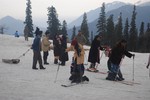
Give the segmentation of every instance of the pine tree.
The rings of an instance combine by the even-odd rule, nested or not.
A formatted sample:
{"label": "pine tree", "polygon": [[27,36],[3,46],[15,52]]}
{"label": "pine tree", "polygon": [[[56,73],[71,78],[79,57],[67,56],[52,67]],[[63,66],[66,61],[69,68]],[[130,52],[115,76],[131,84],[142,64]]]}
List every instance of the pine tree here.
{"label": "pine tree", "polygon": [[126,18],[125,27],[124,28],[123,37],[127,42],[129,39],[129,25],[128,18]]}
{"label": "pine tree", "polygon": [[144,41],[144,22],[141,22],[140,33],[139,33],[138,46],[138,51],[140,52],[144,52],[145,47],[146,45],[144,43],[145,39]]}
{"label": "pine tree", "polygon": [[120,13],[120,15],[118,19],[118,21],[115,27],[116,27],[115,30],[116,38],[116,42],[120,40],[122,37],[122,28],[123,30],[122,23],[122,13]]}
{"label": "pine tree", "polygon": [[114,35],[114,26],[113,17],[113,13],[112,16],[111,14],[107,20],[107,27],[106,25],[107,34],[106,39],[108,43],[107,44],[112,47],[114,43],[113,40],[114,42],[114,37],[113,39]]}
{"label": "pine tree", "polygon": [[145,44],[146,45],[145,52],[146,52],[150,53],[150,23],[148,23],[147,26],[147,28],[144,39],[145,41],[144,45]]}
{"label": "pine tree", "polygon": [[80,30],[81,30],[82,33],[85,37],[87,41],[88,46],[90,44],[89,41],[89,32],[87,20],[87,14],[85,13],[84,12],[83,19]]}
{"label": "pine tree", "polygon": [[26,6],[27,4],[26,11],[26,16],[24,24],[27,25],[28,29],[29,27],[29,31],[28,35],[29,37],[33,37],[33,27],[32,14],[31,16],[32,12],[31,9],[32,9],[31,5],[31,1],[29,0],[27,0]]}
{"label": "pine tree", "polygon": [[96,26],[97,26],[97,32],[98,34],[103,36],[102,41],[102,43],[105,43],[106,41],[105,36],[106,38],[105,34],[106,36],[106,21],[105,8],[105,3],[103,3],[101,9],[100,16],[99,14],[98,22]]}
{"label": "pine tree", "polygon": [[64,19],[62,26],[61,34],[64,34],[62,35],[67,36],[67,24],[65,20]]}
{"label": "pine tree", "polygon": [[130,33],[129,44],[128,43],[129,50],[134,51],[136,51],[137,41],[137,34],[136,23],[135,19],[136,21],[136,15],[137,15],[136,11],[136,7],[134,4],[133,12],[131,20],[130,27],[131,27],[129,33]]}
{"label": "pine tree", "polygon": [[76,34],[76,27],[74,25],[72,33],[71,41],[75,38]]}
{"label": "pine tree", "polygon": [[48,19],[47,23],[48,25],[47,29],[50,33],[50,38],[53,39],[53,37],[57,34],[59,34],[60,28],[60,22],[58,18],[58,15],[56,11],[55,7],[51,6],[52,7],[48,7],[48,12],[47,16],[48,14]]}
{"label": "pine tree", "polygon": [[91,32],[91,39],[90,44],[92,44],[93,39],[94,41],[94,35],[92,30]]}

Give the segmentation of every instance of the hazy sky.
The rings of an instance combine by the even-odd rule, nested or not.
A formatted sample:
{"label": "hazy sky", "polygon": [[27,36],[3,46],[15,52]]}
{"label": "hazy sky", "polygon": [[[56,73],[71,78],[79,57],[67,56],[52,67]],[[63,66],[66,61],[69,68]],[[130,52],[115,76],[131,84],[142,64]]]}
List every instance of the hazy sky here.
{"label": "hazy sky", "polygon": [[[52,6],[53,5],[55,7],[58,14],[58,18],[61,20],[59,21],[66,20],[67,22],[68,23],[75,19],[81,15],[85,12],[87,12],[93,9],[100,7],[103,2],[107,3],[115,1],[121,1],[131,3],[135,4],[134,3],[140,0],[31,0],[32,11],[33,23],[38,24],[40,24],[41,22],[41,26],[44,23],[46,23],[47,17],[47,8]],[[8,15],[13,17],[17,19],[23,20],[24,22],[25,16],[26,2],[28,1],[24,0],[0,0],[0,18],[4,17]],[[40,21],[43,20],[43,23]],[[146,0],[142,0],[144,1]]]}

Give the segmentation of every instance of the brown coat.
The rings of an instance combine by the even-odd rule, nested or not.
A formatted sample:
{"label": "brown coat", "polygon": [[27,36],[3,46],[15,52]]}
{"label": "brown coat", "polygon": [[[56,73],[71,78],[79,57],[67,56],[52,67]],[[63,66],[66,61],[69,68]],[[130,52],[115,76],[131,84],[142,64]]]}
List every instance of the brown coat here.
{"label": "brown coat", "polygon": [[77,52],[74,47],[73,45],[72,45],[66,49],[67,52],[73,50],[74,52],[74,59],[77,58],[77,64],[83,64],[84,62],[84,56],[85,52],[83,47],[80,43],[79,46],[81,50],[81,54],[82,55],[78,56]]}
{"label": "brown coat", "polygon": [[44,51],[45,52],[50,50],[50,46],[51,42],[49,41],[48,37],[45,36],[42,40],[42,51]]}

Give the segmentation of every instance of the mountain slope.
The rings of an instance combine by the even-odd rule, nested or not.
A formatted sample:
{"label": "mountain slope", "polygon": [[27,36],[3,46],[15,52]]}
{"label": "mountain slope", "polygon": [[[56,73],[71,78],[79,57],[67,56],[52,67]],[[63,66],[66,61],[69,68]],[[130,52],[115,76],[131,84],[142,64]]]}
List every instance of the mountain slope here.
{"label": "mountain slope", "polygon": [[[122,19],[123,27],[126,19],[127,18],[129,19],[129,23],[130,25],[131,17],[132,17],[133,5],[126,5],[121,7],[120,8],[109,11],[106,13],[106,18],[108,18],[112,13],[114,16],[114,22],[117,22],[118,17],[120,13],[121,11],[122,13]],[[136,23],[138,31],[139,31],[140,26],[142,21],[145,23],[145,29],[146,27],[148,22],[150,22],[150,6],[136,6],[136,10],[137,14],[136,19]],[[93,31],[94,34],[98,34],[96,33],[97,31],[97,26],[96,28],[97,20],[99,19],[95,19],[94,21],[88,24],[89,30],[89,32]],[[71,37],[72,31],[72,29],[69,29],[68,32],[69,36],[70,35],[69,37]],[[75,28],[77,28],[77,30],[81,27],[79,26]]]}
{"label": "mountain slope", "polygon": [[[101,9],[99,6],[99,8],[92,10],[88,12],[87,13],[87,17],[88,15],[87,19],[89,23],[93,21],[99,17],[99,14]],[[116,9],[125,5],[127,4],[122,2],[116,1],[114,1],[114,2],[106,4],[105,5],[106,11],[105,9],[106,12]],[[68,28],[73,28],[74,24],[76,26],[80,26],[83,19],[83,15],[82,15],[75,20],[69,24],[68,23]]]}
{"label": "mountain slope", "polygon": [[8,29],[4,31],[4,33],[9,34],[14,34],[17,30],[21,36],[23,33],[24,26],[23,21],[19,20],[16,19],[10,16],[5,16],[7,17],[2,17],[4,18],[0,19],[0,25],[3,26],[3,25]]}

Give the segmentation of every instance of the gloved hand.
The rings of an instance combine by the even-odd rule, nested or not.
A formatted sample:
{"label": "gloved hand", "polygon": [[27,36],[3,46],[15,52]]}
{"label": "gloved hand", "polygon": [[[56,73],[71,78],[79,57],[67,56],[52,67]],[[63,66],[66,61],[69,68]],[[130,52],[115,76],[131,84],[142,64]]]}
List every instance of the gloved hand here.
{"label": "gloved hand", "polygon": [[134,60],[135,55],[136,54],[132,54]]}
{"label": "gloved hand", "polygon": [[149,64],[145,67],[148,69],[149,68]]}

